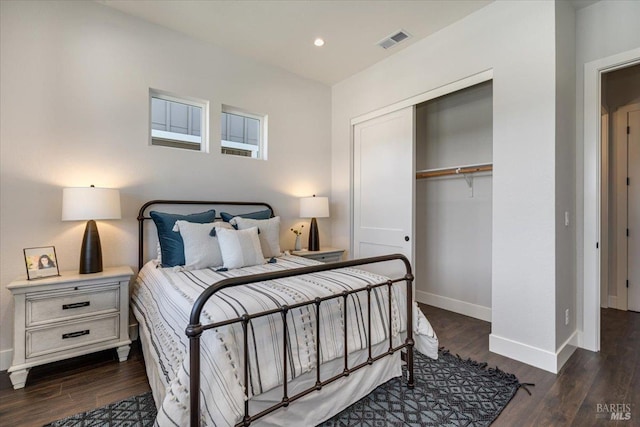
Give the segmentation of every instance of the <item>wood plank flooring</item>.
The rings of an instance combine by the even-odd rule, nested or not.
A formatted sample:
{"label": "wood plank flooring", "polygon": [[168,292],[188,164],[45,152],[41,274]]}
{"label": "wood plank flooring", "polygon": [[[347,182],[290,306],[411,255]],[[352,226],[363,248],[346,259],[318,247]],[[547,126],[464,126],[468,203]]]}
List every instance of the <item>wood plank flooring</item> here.
{"label": "wood plank flooring", "polygon": [[[640,313],[626,312],[610,309],[602,309],[602,351],[597,354],[578,348],[558,376],[488,351],[489,323],[429,306],[421,305],[439,337],[440,344],[461,357],[482,361],[516,375],[521,382],[535,383],[535,387],[530,387],[531,397],[521,388],[492,426],[640,426]],[[128,361],[118,364],[115,349],[31,369],[26,388],[13,391],[7,372],[0,373],[0,426],[38,426],[80,412],[95,408],[149,390],[140,345],[134,344]],[[627,421],[612,421],[598,417],[597,404],[626,403],[631,405],[632,419]]]}
{"label": "wood plank flooring", "polygon": [[[489,352],[488,336],[490,332],[490,323],[467,317],[429,306],[420,305],[440,339],[440,344],[462,357],[487,362],[490,367],[497,366],[502,370],[515,374],[522,383],[535,383],[535,387],[529,387],[531,397],[521,388],[492,426],[640,426],[640,313],[628,312],[611,309],[602,309],[601,352],[595,353],[578,348],[557,375],[544,371],[499,355]],[[597,404],[626,403],[631,405],[632,419],[628,421],[612,421],[608,419],[598,418]]]}
{"label": "wood plank flooring", "polygon": [[81,412],[96,408],[150,390],[146,375],[142,352],[137,341],[133,345],[127,362],[119,363],[115,349],[100,352],[68,360],[32,368],[29,374],[26,387],[18,390],[13,390],[7,371],[0,372],[0,426],[35,426],[40,427],[50,422]]}

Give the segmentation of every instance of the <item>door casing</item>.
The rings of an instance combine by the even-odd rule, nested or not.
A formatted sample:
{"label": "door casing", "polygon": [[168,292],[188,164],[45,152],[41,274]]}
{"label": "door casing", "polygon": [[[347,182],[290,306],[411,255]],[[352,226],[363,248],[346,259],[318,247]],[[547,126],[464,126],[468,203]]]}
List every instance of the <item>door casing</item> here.
{"label": "door casing", "polygon": [[640,48],[638,48],[584,64],[584,87],[583,136],[584,146],[583,169],[583,208],[582,287],[578,286],[579,291],[578,300],[582,299],[582,311],[579,316],[582,321],[582,329],[578,336],[578,346],[593,351],[600,351],[600,303],[601,299],[600,268],[601,257],[600,244],[602,235],[600,226],[601,206],[601,143],[600,139],[601,107],[601,77],[603,73],[630,66],[640,63]]}

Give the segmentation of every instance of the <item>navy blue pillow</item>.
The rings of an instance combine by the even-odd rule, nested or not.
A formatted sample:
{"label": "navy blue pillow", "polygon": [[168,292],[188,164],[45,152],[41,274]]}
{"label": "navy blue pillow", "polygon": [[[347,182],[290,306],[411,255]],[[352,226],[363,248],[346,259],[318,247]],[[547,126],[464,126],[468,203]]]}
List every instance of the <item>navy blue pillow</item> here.
{"label": "navy blue pillow", "polygon": [[263,220],[261,219],[270,219],[272,214],[271,209],[266,209],[266,210],[249,213],[237,214],[230,214],[225,212],[221,212],[220,215],[224,222],[229,222],[233,217],[238,216],[243,218]]}
{"label": "navy blue pillow", "polygon": [[205,212],[186,215],[182,214],[173,214],[154,211],[149,212],[156,226],[161,249],[162,263],[162,267],[171,267],[185,264],[184,245],[183,240],[179,232],[174,232],[173,228],[177,220],[182,220],[195,223],[207,223],[214,222],[215,218],[215,210],[210,210]]}

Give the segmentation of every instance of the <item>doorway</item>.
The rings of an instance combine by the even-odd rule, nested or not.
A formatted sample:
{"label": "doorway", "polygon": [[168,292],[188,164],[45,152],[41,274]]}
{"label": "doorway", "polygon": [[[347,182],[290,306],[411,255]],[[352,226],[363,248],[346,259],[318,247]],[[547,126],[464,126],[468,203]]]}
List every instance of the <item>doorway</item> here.
{"label": "doorway", "polygon": [[640,229],[640,217],[638,213],[640,204],[640,156],[638,155],[640,139],[640,64],[601,74],[602,125],[601,129],[602,163],[601,230],[602,234],[601,285],[602,307],[623,310],[640,311],[640,279],[636,265],[632,260],[640,258],[638,239],[637,233]]}
{"label": "doorway", "polygon": [[584,182],[583,217],[582,286],[579,290],[578,299],[582,301],[582,330],[578,338],[579,346],[592,351],[600,351],[600,310],[602,298],[601,281],[602,258],[609,256],[601,250],[602,239],[607,236],[607,227],[602,227],[601,220],[603,212],[601,201],[603,193],[601,190],[608,176],[603,172],[601,142],[602,109],[601,104],[601,77],[606,73],[640,64],[640,48],[601,59],[585,64],[584,85],[584,145],[583,174]]}

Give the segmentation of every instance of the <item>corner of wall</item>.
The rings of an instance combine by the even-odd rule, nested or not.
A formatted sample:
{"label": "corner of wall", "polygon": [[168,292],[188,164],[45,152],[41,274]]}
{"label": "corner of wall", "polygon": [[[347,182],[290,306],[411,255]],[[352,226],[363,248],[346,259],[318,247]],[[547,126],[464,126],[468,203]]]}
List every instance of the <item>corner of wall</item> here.
{"label": "corner of wall", "polygon": [[579,345],[579,334],[576,329],[567,340],[557,349],[555,353],[495,335],[491,334],[489,338],[489,351],[511,358],[552,373],[557,374],[567,361]]}
{"label": "corner of wall", "polygon": [[453,312],[461,314],[491,323],[491,308],[439,295],[419,290],[416,290],[416,300],[419,302]]}

